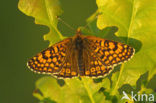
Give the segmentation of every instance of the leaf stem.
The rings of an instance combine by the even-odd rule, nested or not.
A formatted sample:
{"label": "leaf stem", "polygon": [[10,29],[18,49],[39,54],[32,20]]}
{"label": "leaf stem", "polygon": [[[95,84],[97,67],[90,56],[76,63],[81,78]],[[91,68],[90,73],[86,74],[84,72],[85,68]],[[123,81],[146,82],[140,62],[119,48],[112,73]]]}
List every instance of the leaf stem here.
{"label": "leaf stem", "polygon": [[121,66],[121,67],[117,81],[115,86],[112,92],[113,96],[114,95],[116,90],[118,87],[122,73],[123,73],[124,65],[123,63]]}
{"label": "leaf stem", "polygon": [[55,29],[59,36],[62,41],[64,38],[57,28],[53,26],[54,30]]}
{"label": "leaf stem", "polygon": [[132,0],[132,11],[131,15],[132,13],[129,26],[128,31],[127,40],[127,44],[129,40],[129,35],[132,34],[132,27],[133,29],[132,25],[134,22],[135,12],[134,3],[135,5],[135,0]]}
{"label": "leaf stem", "polygon": [[82,77],[82,81],[86,90],[87,90],[87,92],[91,101],[91,103],[95,103],[95,102],[92,95],[90,90],[85,80],[84,81],[84,77]]}

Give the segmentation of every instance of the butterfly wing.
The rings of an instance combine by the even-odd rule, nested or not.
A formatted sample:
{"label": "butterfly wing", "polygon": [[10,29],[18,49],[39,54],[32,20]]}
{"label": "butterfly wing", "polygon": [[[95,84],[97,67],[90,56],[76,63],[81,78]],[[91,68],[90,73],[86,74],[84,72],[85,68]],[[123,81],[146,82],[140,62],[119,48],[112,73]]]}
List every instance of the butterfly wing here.
{"label": "butterfly wing", "polygon": [[54,74],[60,72],[63,66],[66,62],[65,59],[66,61],[67,55],[69,53],[66,53],[70,50],[68,50],[71,46],[72,43],[71,38],[68,38],[60,42],[53,45],[39,53],[35,56],[30,59],[27,64],[28,64],[28,67],[33,71],[38,73],[47,74]]}
{"label": "butterfly wing", "polygon": [[86,47],[84,50],[83,54],[84,56],[84,61],[83,59],[85,67],[84,68],[84,74],[81,76],[96,77],[103,77],[110,73],[113,69],[113,67],[108,67],[102,64],[103,63],[99,60],[100,59],[95,56],[97,55],[94,55],[90,49]]}
{"label": "butterfly wing", "polygon": [[70,63],[72,62],[66,61],[63,66],[60,72],[56,74],[53,75],[60,79],[63,78],[72,78],[78,76],[78,74],[77,69],[78,71],[77,67],[73,68],[72,64]]}
{"label": "butterfly wing", "polygon": [[54,75],[58,78],[72,78],[78,76],[78,71],[77,60],[77,56],[76,52],[73,47],[72,45],[70,49],[69,48],[70,52],[69,50],[67,57],[68,56],[65,61],[64,65],[62,67],[61,71],[57,74]]}
{"label": "butterfly wing", "polygon": [[105,66],[114,66],[121,63],[129,60],[133,55],[135,51],[135,49],[125,44],[109,40],[107,40],[100,38],[92,36],[86,36],[84,40],[86,45],[86,48],[87,46],[98,59],[99,57],[100,62]]}

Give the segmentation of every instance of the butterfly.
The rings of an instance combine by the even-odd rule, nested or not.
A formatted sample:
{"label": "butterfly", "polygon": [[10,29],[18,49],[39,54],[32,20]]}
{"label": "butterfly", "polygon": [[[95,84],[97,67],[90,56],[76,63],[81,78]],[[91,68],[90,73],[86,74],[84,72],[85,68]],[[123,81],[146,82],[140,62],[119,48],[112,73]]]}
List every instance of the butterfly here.
{"label": "butterfly", "polygon": [[135,51],[136,50],[128,45],[110,40],[108,40],[93,36],[86,36],[81,33],[80,29],[78,29],[76,35],[72,37],[67,38],[49,47],[30,59],[27,64],[30,69],[35,72],[45,74],[49,74],[55,76],[53,77],[62,78],[69,78],[76,77],[80,76],[80,77],[84,76],[93,77],[103,77],[110,73],[116,65],[120,64],[129,60],[134,55]]}

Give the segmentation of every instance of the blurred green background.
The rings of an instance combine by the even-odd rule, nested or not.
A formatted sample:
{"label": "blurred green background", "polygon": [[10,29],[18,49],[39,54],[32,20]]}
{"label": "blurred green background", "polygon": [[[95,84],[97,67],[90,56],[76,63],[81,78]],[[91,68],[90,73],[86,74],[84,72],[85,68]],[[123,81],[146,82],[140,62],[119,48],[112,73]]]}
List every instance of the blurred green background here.
{"label": "blurred green background", "polygon": [[[49,30],[46,26],[36,25],[34,22],[34,18],[26,16],[21,12],[18,9],[18,0],[11,0],[9,1],[5,0],[1,0],[0,13],[0,44],[1,48],[0,52],[1,56],[1,60],[0,65],[1,65],[0,70],[1,71],[0,78],[1,83],[0,84],[0,103],[36,103],[39,101],[33,97],[32,93],[35,87],[35,81],[43,75],[41,75],[35,74],[28,69],[26,65],[27,60],[31,57],[45,48],[48,47],[49,43],[48,42],[43,40],[43,36],[46,32],[47,34]],[[62,8],[64,12],[61,18],[66,22],[76,29],[78,26],[82,26],[86,24],[86,20],[91,14],[95,12],[97,7],[96,6],[95,0],[61,0],[61,2]],[[67,35],[68,34],[74,35],[74,32],[70,29],[64,25],[60,24],[59,23],[59,27],[62,33]]]}

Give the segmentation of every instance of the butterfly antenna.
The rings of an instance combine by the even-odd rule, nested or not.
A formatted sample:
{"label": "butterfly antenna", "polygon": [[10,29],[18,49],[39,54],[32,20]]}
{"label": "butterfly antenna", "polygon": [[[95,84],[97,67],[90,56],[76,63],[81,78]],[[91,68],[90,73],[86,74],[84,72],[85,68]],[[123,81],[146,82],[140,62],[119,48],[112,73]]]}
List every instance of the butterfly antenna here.
{"label": "butterfly antenna", "polygon": [[59,17],[57,15],[57,19],[60,21],[69,28],[74,31],[76,31],[73,27],[64,21]]}

